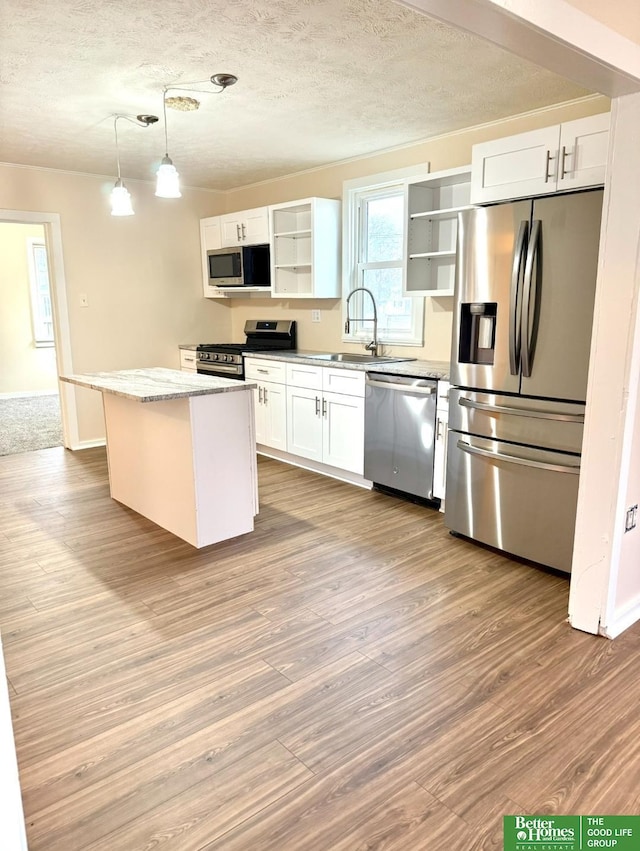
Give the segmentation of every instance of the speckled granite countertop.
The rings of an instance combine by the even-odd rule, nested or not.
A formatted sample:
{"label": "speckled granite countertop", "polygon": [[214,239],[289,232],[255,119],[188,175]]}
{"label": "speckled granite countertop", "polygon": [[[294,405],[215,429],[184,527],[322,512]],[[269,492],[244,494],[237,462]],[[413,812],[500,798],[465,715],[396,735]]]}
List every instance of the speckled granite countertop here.
{"label": "speckled granite countertop", "polygon": [[285,351],[267,351],[263,352],[249,351],[244,352],[244,356],[270,360],[283,361],[293,363],[302,363],[326,367],[392,374],[443,380],[449,380],[450,366],[448,362],[420,360],[414,359],[402,361],[390,361],[382,363],[360,363],[331,361],[318,359],[310,356],[320,353],[313,351],[298,350],[294,353]]}
{"label": "speckled granite countertop", "polygon": [[200,344],[179,344],[179,349],[189,350],[192,351],[196,351],[197,347]]}
{"label": "speckled granite countertop", "polygon": [[245,382],[224,378],[191,373],[165,368],[155,367],[149,368],[60,376],[61,380],[84,387],[97,390],[141,402],[163,401],[224,392],[242,391],[256,387],[255,382]]}

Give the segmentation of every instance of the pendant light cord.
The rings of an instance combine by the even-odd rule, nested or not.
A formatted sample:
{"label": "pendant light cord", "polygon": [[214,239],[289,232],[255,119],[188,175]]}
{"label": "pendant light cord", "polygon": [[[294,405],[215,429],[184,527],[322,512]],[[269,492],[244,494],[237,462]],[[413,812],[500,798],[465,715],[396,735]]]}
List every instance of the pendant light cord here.
{"label": "pendant light cord", "polygon": [[169,157],[168,156],[168,136],[167,125],[166,102],[166,98],[167,90],[166,86],[163,90],[163,112],[164,122],[165,144],[165,156]]}
{"label": "pendant light cord", "polygon": [[117,121],[120,116],[116,115],[114,119],[114,126],[116,149],[117,171],[118,181],[122,180],[121,179],[121,173],[119,151],[118,136],[117,125]]}

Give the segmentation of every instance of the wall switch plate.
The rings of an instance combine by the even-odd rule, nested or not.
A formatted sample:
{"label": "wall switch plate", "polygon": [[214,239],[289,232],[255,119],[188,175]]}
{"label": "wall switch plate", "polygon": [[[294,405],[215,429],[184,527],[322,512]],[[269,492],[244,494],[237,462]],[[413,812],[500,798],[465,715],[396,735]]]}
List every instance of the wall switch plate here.
{"label": "wall switch plate", "polygon": [[319,310],[312,310],[311,313],[311,321],[315,323],[317,323],[321,321],[321,311]]}
{"label": "wall switch plate", "polygon": [[87,293],[86,295],[85,293],[79,295],[79,301],[80,307],[87,307],[89,306]]}
{"label": "wall switch plate", "polygon": [[626,513],[625,522],[625,532],[629,531],[636,527],[638,506],[637,504],[627,509]]}

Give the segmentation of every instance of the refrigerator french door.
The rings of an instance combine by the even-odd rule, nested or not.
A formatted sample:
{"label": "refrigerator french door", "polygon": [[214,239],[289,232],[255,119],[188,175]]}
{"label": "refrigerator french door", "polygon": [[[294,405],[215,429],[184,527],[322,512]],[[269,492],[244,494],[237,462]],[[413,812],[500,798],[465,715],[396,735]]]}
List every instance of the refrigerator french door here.
{"label": "refrigerator french door", "polygon": [[453,531],[518,556],[569,572],[571,564],[601,218],[602,189],[480,208],[460,213],[451,372],[450,425],[445,522]]}

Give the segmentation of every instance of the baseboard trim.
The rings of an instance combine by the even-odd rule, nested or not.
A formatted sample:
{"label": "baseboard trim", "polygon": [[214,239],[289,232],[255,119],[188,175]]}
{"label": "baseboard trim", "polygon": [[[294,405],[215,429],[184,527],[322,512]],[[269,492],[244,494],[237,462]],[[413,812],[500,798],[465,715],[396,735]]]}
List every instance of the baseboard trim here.
{"label": "baseboard trim", "polygon": [[257,450],[258,454],[277,460],[282,461],[291,465],[327,476],[351,484],[370,490],[371,490],[374,483],[355,473],[337,468],[276,449],[257,444]]}
{"label": "baseboard trim", "polygon": [[618,636],[627,629],[640,620],[640,596],[633,600],[609,625],[600,627],[600,634],[612,639]]}
{"label": "baseboard trim", "polygon": [[35,396],[55,396],[59,395],[59,390],[44,390],[42,391],[26,391],[20,392],[0,393],[0,399],[21,398],[27,398]]}
{"label": "baseboard trim", "polygon": [[89,441],[81,441],[76,444],[65,447],[72,451],[76,451],[86,449],[99,447],[106,446],[106,439],[105,438]]}

